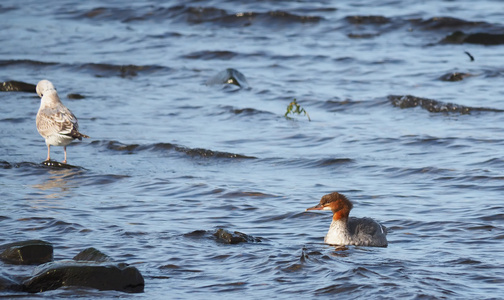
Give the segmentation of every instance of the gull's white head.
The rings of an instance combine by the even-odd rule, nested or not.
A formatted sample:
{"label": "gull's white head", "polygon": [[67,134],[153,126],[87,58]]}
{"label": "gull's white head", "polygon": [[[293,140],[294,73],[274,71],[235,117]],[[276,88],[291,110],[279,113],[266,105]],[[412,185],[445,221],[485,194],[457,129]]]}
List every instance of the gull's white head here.
{"label": "gull's white head", "polygon": [[56,93],[56,90],[54,86],[50,81],[46,80],[42,80],[37,84],[36,89],[36,91],[39,96],[42,97],[48,92],[52,92]]}

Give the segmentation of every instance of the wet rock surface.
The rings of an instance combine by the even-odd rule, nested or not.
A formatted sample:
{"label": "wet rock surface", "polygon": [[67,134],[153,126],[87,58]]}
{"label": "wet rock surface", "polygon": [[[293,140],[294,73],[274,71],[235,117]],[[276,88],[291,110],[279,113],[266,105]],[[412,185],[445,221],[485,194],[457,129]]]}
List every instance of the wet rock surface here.
{"label": "wet rock surface", "polygon": [[33,84],[23,82],[19,81],[8,81],[0,83],[0,91],[9,92],[23,92],[36,93],[36,86]]}
{"label": "wet rock surface", "polygon": [[25,265],[46,263],[53,259],[53,247],[50,243],[40,240],[30,240],[28,241],[16,242],[0,246],[0,251],[2,251],[0,255],[0,259],[6,263],[15,264],[21,264]]}
{"label": "wet rock surface", "polygon": [[0,291],[9,290],[20,290],[21,288],[21,286],[7,275],[3,274],[0,273]]}
{"label": "wet rock surface", "polygon": [[50,243],[39,240],[29,240],[0,245],[0,257],[2,262],[9,264],[26,265],[39,264],[35,269],[32,276],[12,276],[0,272],[0,290],[35,293],[71,286],[86,287],[102,290],[113,290],[131,293],[143,292],[145,283],[143,277],[138,269],[125,263],[114,263],[111,257],[92,247],[85,249],[79,253],[71,260],[52,261],[53,257],[53,247]]}
{"label": "wet rock surface", "polygon": [[434,113],[453,113],[468,114],[472,112],[480,111],[497,112],[503,112],[503,110],[495,109],[491,108],[477,107],[469,107],[452,103],[446,103],[439,101],[425,98],[417,97],[410,95],[391,95],[387,97],[391,102],[393,106],[400,107],[401,109],[417,107],[420,107]]}
{"label": "wet rock surface", "polygon": [[453,73],[449,73],[442,75],[439,79],[443,81],[460,81],[467,77],[472,76],[472,75],[468,73],[464,73],[454,72]]}
{"label": "wet rock surface", "polygon": [[112,290],[135,293],[143,292],[144,286],[144,280],[137,268],[125,264],[103,263],[98,262],[78,261],[60,261],[47,263],[38,267],[34,276],[28,279],[23,282],[23,291],[34,293],[57,289],[63,286],[72,286],[89,287],[101,290]]}
{"label": "wet rock surface", "polygon": [[42,165],[50,168],[57,169],[76,169],[81,168],[81,167],[68,164],[52,160],[47,160],[49,161],[44,161],[40,164]]}
{"label": "wet rock surface", "polygon": [[205,238],[212,239],[220,243],[227,244],[250,243],[255,243],[262,242],[262,239],[258,237],[254,237],[238,231],[231,232],[225,229],[220,228],[213,231],[202,230],[198,230],[188,233],[183,236],[193,238]]}
{"label": "wet rock surface", "polygon": [[499,45],[504,44],[504,34],[496,33],[487,33],[483,32],[471,33],[465,33],[461,31],[456,31],[445,37],[442,41],[444,43],[450,43],[459,44],[466,43],[470,44],[493,45]]}
{"label": "wet rock surface", "polygon": [[73,258],[73,260],[78,261],[85,261],[104,262],[109,262],[113,260],[107,255],[103,253],[95,248],[91,247],[86,249],[82,251]]}
{"label": "wet rock surface", "polygon": [[249,243],[250,242],[261,242],[261,238],[256,238],[246,234],[237,231],[231,232],[228,231],[224,229],[217,229],[213,235],[217,240],[219,242],[227,244]]}

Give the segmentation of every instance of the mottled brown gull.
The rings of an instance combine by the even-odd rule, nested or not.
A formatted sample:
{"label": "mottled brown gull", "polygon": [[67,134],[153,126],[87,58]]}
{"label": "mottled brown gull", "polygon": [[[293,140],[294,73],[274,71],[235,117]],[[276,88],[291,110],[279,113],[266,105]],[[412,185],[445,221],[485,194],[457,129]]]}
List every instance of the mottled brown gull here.
{"label": "mottled brown gull", "polygon": [[89,138],[89,136],[83,134],[78,131],[78,121],[74,114],[66,107],[62,103],[53,84],[47,80],[41,80],[36,87],[36,92],[41,98],[41,104],[36,117],[36,121],[37,129],[41,136],[45,138],[46,144],[48,148],[47,161],[50,160],[50,146],[64,146],[64,159],[63,163],[67,164],[67,159],[66,146],[72,142],[75,139]]}

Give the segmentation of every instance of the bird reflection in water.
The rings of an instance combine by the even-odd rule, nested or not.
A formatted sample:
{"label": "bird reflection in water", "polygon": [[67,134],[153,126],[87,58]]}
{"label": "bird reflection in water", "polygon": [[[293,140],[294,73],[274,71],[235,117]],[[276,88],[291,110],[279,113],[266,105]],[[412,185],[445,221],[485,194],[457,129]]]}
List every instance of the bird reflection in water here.
{"label": "bird reflection in water", "polygon": [[48,191],[52,193],[45,193],[43,198],[48,199],[54,199],[63,197],[68,195],[73,188],[77,187],[77,183],[72,180],[75,176],[82,172],[82,170],[74,169],[56,169],[47,171],[50,175],[43,183],[37,184],[31,186],[42,191]]}

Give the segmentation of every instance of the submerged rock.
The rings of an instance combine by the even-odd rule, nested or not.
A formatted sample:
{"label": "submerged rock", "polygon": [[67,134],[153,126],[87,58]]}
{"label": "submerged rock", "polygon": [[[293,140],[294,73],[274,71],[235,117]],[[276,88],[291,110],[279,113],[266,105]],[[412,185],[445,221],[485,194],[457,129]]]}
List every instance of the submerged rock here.
{"label": "submerged rock", "polygon": [[10,278],[4,274],[0,274],[0,291],[9,290],[19,290],[21,289],[20,285]]}
{"label": "submerged rock", "polygon": [[69,99],[80,100],[85,98],[85,96],[80,94],[74,93],[69,93],[71,94],[67,94],[67,98]]}
{"label": "submerged rock", "polygon": [[224,229],[221,228],[213,231],[201,230],[196,230],[192,232],[184,234],[185,237],[194,238],[198,238],[196,239],[202,238],[211,239],[221,243],[228,244],[249,243],[262,242],[262,238],[258,238],[236,231],[232,233]]}
{"label": "submerged rock", "polygon": [[17,81],[8,81],[0,83],[0,91],[10,92],[15,91],[23,92],[36,93],[36,86],[33,84]]}
{"label": "submerged rock", "polygon": [[18,242],[7,244],[0,246],[0,251],[3,251],[0,255],[0,259],[6,263],[27,265],[32,264],[39,264],[48,262],[53,259],[53,248],[52,244],[41,240],[30,240],[26,241]]}
{"label": "submerged rock", "polygon": [[80,169],[81,167],[68,164],[52,160],[47,160],[41,163],[44,166],[49,167],[55,169]]}
{"label": "submerged rock", "polygon": [[504,44],[504,34],[497,34],[480,32],[478,33],[471,33],[467,34],[461,31],[456,31],[448,35],[440,42],[445,43],[453,43],[458,44],[467,43],[471,44],[492,45],[499,45]]}
{"label": "submerged rock", "polygon": [[82,251],[73,258],[73,260],[80,261],[85,261],[104,262],[109,262],[113,260],[107,255],[96,249],[96,248],[91,247]]}
{"label": "submerged rock", "polygon": [[454,73],[449,73],[442,75],[439,79],[443,81],[460,81],[467,77],[472,76],[470,73],[466,73],[452,72]]}
{"label": "submerged rock", "polygon": [[218,241],[227,244],[233,244],[253,242],[261,242],[261,238],[256,238],[246,234],[236,231],[232,233],[224,229],[218,229],[213,235],[217,240]]}
{"label": "submerged rock", "polygon": [[35,272],[34,276],[28,279],[23,282],[23,291],[34,293],[57,289],[63,286],[77,286],[94,288],[100,290],[114,290],[135,293],[143,292],[144,288],[144,279],[137,268],[124,264],[105,263],[74,261],[60,261],[47,263],[38,267]]}
{"label": "submerged rock", "polygon": [[229,84],[235,85],[242,88],[248,88],[249,86],[247,81],[244,75],[240,72],[234,69],[230,68],[229,68],[220,72],[214,76],[207,80],[206,84],[208,85]]}
{"label": "submerged rock", "polygon": [[502,112],[504,111],[504,110],[490,108],[478,107],[469,107],[452,103],[446,103],[435,100],[407,95],[399,96],[401,95],[391,95],[387,97],[391,102],[393,106],[399,107],[402,109],[415,107],[419,106],[422,108],[434,113],[447,113],[451,112],[463,114],[468,114],[474,111]]}

